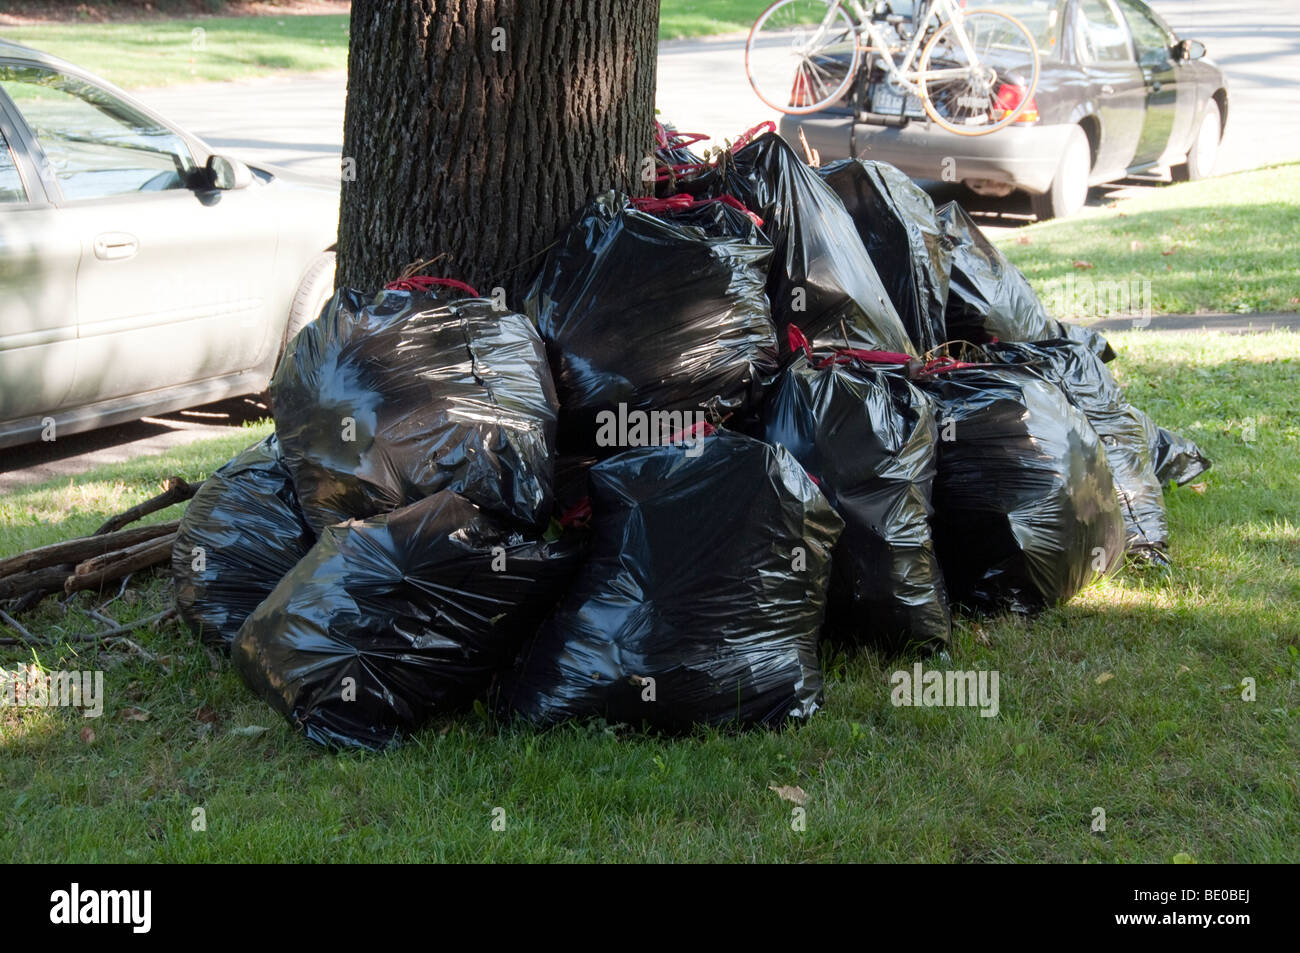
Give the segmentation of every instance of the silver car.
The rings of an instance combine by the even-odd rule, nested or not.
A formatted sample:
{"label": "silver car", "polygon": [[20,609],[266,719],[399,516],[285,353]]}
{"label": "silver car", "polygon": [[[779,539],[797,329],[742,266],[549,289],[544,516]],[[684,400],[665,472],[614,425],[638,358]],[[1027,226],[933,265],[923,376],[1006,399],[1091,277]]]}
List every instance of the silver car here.
{"label": "silver car", "polygon": [[172,125],[120,90],[54,57],[0,40],[0,447],[68,434],[265,389],[288,338],[317,315],[333,288],[338,185],[216,155],[201,140]]}

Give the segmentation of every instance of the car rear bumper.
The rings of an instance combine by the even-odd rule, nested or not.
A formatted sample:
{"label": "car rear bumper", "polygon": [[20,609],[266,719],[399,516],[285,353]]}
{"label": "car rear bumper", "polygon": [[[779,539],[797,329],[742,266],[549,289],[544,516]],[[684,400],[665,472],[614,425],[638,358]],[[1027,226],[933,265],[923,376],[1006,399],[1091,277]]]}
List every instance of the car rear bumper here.
{"label": "car rear bumper", "polygon": [[[1040,194],[1049,190],[1072,127],[1067,124],[1016,125],[982,136],[960,136],[943,130],[929,122],[913,120],[901,128],[857,123],[856,136],[857,157],[889,162],[913,178],[940,181],[989,180]],[[842,112],[782,117],[778,130],[785,139],[799,149],[799,129],[803,130],[810,146],[820,152],[823,162],[850,156],[850,117]]]}

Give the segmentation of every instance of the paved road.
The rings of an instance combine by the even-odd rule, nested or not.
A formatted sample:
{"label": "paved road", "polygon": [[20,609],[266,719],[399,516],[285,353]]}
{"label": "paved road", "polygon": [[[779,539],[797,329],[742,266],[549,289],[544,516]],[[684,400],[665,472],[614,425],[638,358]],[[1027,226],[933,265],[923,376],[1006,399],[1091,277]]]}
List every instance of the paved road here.
{"label": "paved road", "polygon": [[[1300,9],[1295,0],[1154,0],[1154,5],[1182,35],[1202,40],[1230,78],[1230,118],[1218,171],[1232,171],[1300,157]],[[327,175],[338,175],[344,100],[344,76],[340,73],[299,79],[193,86],[144,91],[143,99],[217,144],[253,158]],[[773,116],[753,95],[743,72],[743,36],[661,44],[658,64],[660,113],[683,129],[707,133],[719,141]]]}

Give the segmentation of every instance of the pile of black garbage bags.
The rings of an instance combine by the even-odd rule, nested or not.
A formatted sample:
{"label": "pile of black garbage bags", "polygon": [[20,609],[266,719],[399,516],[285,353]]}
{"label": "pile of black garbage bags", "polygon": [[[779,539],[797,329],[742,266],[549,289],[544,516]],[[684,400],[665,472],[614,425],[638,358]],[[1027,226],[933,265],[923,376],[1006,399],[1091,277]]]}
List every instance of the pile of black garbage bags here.
{"label": "pile of black garbage bags", "polygon": [[678,732],[696,725],[775,725],[812,716],[822,702],[819,643],[915,655],[946,646],[953,610],[1031,613],[1061,603],[1130,556],[1168,560],[1163,484],[1188,481],[1209,465],[1194,445],[1161,429],[1127,400],[1105,364],[1115,356],[1102,336],[1051,318],[1025,280],[956,204],[940,208],[893,166],[857,160],[810,168],[773,132],[750,137],[706,164],[669,130],[661,133],[658,196],[596,195],[548,251],[518,312],[452,281],[404,279],[373,295],[344,288],[290,344],[271,385],[276,430],[206,480],[183,519],[172,561],[180,615],[205,643],[226,647],[246,683],[315,742],[334,747],[387,748],[431,719],[482,703],[540,725],[591,717]]}

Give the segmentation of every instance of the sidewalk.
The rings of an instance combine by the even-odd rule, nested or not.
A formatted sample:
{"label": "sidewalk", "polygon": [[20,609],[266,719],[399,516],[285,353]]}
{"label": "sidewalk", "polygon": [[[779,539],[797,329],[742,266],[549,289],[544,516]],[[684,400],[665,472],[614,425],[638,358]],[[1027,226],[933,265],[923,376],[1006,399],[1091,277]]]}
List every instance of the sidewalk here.
{"label": "sidewalk", "polygon": [[1135,326],[1133,318],[1108,319],[1087,323],[1087,327],[1105,331],[1152,331],[1193,333],[1205,331],[1240,334],[1245,333],[1260,333],[1283,330],[1300,332],[1300,313],[1277,313],[1233,314],[1211,313],[1192,315],[1163,315],[1151,317],[1149,324],[1140,327]]}

